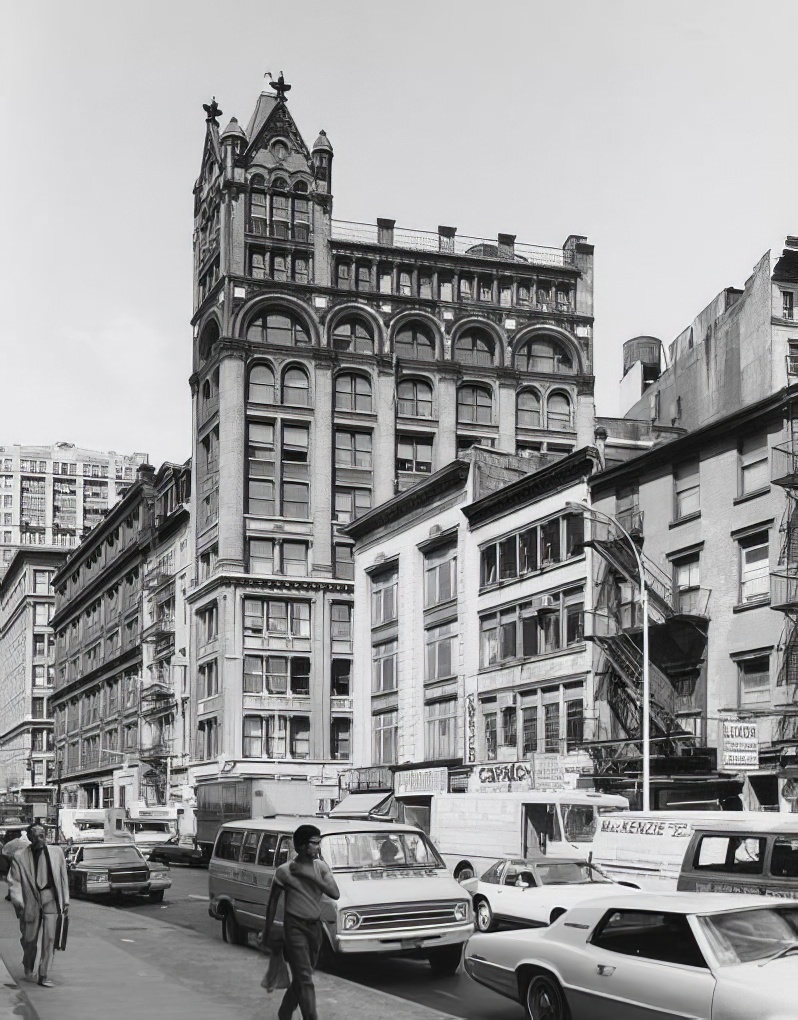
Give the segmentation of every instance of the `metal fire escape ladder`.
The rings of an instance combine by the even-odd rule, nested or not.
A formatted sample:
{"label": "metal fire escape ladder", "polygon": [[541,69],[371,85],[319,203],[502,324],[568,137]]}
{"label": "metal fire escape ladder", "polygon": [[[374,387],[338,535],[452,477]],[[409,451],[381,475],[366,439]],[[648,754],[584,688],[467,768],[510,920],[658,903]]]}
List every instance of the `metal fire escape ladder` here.
{"label": "metal fire escape ladder", "polygon": [[[778,564],[770,576],[771,608],[785,613],[784,625],[778,646],[780,654],[777,670],[777,686],[785,692],[778,700],[793,711],[786,711],[778,720],[775,736],[777,740],[794,741],[798,736],[798,727],[795,712],[798,707],[798,394],[789,394],[786,406],[786,422],[787,442],[771,449],[771,481],[785,490],[785,506],[780,526],[782,539]],[[788,364],[788,373],[796,374],[798,367]]]}

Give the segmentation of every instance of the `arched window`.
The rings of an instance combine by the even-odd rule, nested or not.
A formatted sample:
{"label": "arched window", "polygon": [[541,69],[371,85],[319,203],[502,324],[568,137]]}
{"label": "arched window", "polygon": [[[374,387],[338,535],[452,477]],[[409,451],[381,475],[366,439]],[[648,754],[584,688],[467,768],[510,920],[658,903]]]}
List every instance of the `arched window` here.
{"label": "arched window", "polygon": [[366,377],[350,373],[342,373],[336,377],[335,386],[335,410],[362,412],[372,412],[372,389],[370,380]]}
{"label": "arched window", "polygon": [[541,402],[539,394],[533,390],[522,390],[517,397],[517,423],[518,427],[537,428],[541,427]]}
{"label": "arched window", "polygon": [[553,338],[544,336],[530,339],[520,347],[516,355],[516,368],[522,371],[555,374],[575,374],[576,370],[573,357],[564,344]]}
{"label": "arched window", "polygon": [[263,236],[267,235],[267,207],[265,185],[265,181],[262,175],[254,175],[250,180],[249,213],[249,228],[252,233]]}
{"label": "arched window", "polygon": [[285,346],[307,346],[311,345],[311,340],[304,326],[297,317],[287,313],[279,312],[272,312],[251,320],[247,328],[246,339],[253,342],[263,342]]}
{"label": "arched window", "polygon": [[220,334],[218,325],[214,319],[207,323],[202,332],[199,343],[200,358],[204,359],[208,357],[215,343],[219,340]]}
{"label": "arched window", "polygon": [[490,390],[479,386],[467,385],[459,388],[457,400],[457,419],[459,423],[489,425],[492,421],[492,396]]}
{"label": "arched window", "polygon": [[362,320],[355,318],[341,320],[335,327],[332,336],[332,345],[335,350],[370,354],[374,352],[373,333],[370,326]]}
{"label": "arched window", "polygon": [[396,334],[394,344],[396,356],[417,360],[430,361],[435,360],[435,343],[431,332],[426,326],[419,324],[411,324],[401,328]]}
{"label": "arched window", "polygon": [[249,402],[260,404],[270,404],[275,402],[276,398],[274,372],[270,366],[263,364],[259,364],[252,367],[249,374],[248,395]]}
{"label": "arched window", "polygon": [[289,227],[290,219],[289,213],[290,201],[287,191],[287,183],[284,178],[278,177],[272,182],[271,207],[271,236],[288,240],[290,233]]}
{"label": "arched window", "polygon": [[287,404],[309,406],[309,381],[307,373],[301,368],[292,365],[284,371],[282,381],[282,403]]}
{"label": "arched window", "polygon": [[485,330],[476,329],[460,334],[455,343],[455,353],[454,360],[462,364],[481,366],[491,366],[494,361],[494,353],[495,347],[493,339]]}
{"label": "arched window", "polygon": [[202,393],[203,400],[206,401],[210,400],[212,393],[210,380],[206,379],[203,384]]}
{"label": "arched window", "polygon": [[572,428],[571,404],[569,398],[564,394],[560,393],[556,393],[549,396],[547,403],[547,428],[552,429],[568,430]]}
{"label": "arched window", "polygon": [[398,414],[410,417],[432,418],[432,388],[428,383],[418,380],[404,380],[399,383],[397,391],[398,405]]}

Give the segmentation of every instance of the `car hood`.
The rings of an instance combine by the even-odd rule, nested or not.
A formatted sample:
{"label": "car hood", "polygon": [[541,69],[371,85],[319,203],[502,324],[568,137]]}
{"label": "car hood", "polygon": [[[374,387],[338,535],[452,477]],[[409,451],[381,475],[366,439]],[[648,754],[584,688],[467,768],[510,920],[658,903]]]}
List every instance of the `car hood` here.
{"label": "car hood", "polygon": [[713,1003],[712,1015],[723,1020],[750,1020],[755,1017],[759,1020],[788,1020],[795,1016],[794,1004],[798,996],[798,955],[793,955],[763,964],[754,962],[731,967],[718,968],[715,974],[717,982]]}
{"label": "car hood", "polygon": [[430,869],[384,869],[372,871],[350,872],[333,872],[341,891],[341,899],[337,906],[365,906],[395,902],[410,902],[442,900],[468,900],[468,895],[448,872]]}

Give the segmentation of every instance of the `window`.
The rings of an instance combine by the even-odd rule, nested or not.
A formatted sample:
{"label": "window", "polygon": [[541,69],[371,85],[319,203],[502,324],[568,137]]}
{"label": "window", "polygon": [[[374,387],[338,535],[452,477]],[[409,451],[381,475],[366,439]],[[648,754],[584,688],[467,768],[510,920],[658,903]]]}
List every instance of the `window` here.
{"label": "window", "polygon": [[763,654],[737,660],[739,683],[739,702],[741,706],[746,706],[767,703],[771,701],[770,680],[770,658],[768,654]]}
{"label": "window", "polygon": [[556,393],[549,396],[547,403],[547,427],[550,429],[569,430],[572,426],[571,413],[571,404],[569,398],[564,394]]}
{"label": "window", "polygon": [[218,693],[218,667],[217,660],[214,659],[202,664],[198,668],[198,694],[200,698],[206,698],[214,696]]}
{"label": "window", "polygon": [[335,408],[339,411],[361,412],[365,413],[373,411],[371,382],[367,377],[346,373],[342,373],[336,377],[335,386]]}
{"label": "window", "polygon": [[600,924],[592,939],[593,945],[599,949],[656,961],[689,966],[706,968],[706,963],[685,915],[633,910],[613,910],[608,913]]}
{"label": "window", "polygon": [[744,496],[767,488],[769,484],[768,455],[767,441],[765,435],[747,438],[742,440],[739,451],[739,495]]}
{"label": "window", "polygon": [[352,638],[352,605],[349,603],[332,603],[331,608],[331,637],[333,641],[341,641],[350,642]]}
{"label": "window", "polygon": [[483,588],[503,581],[515,579],[540,568],[583,553],[584,543],[584,526],[582,513],[576,513],[554,518],[482,547],[480,583]]}
{"label": "window", "polygon": [[497,719],[495,711],[493,712],[487,712],[484,717],[485,756],[487,761],[496,760],[497,756]]}
{"label": "window", "polygon": [[251,320],[247,328],[246,339],[251,342],[262,342],[284,346],[311,346],[311,339],[303,323],[293,315],[282,313],[270,313]]}
{"label": "window", "polygon": [[399,415],[411,417],[432,418],[432,388],[427,382],[412,380],[404,380],[399,383],[397,391],[398,407]]}
{"label": "window", "polygon": [[369,264],[358,264],[356,271],[357,289],[360,291],[369,291],[372,289],[371,284],[371,270]]}
{"label": "window", "polygon": [[310,638],[310,604],[306,602],[271,599],[244,599],[244,636],[262,637],[270,635]]}
{"label": "window", "polygon": [[372,466],[372,432],[353,432],[335,429],[335,467],[340,468],[361,468],[370,470]]}
{"label": "window", "polygon": [[251,538],[249,542],[249,572],[253,574],[270,574],[277,573],[276,544],[272,539],[259,539]]}
{"label": "window", "polygon": [[568,752],[579,748],[583,742],[584,736],[584,720],[583,703],[581,699],[577,700],[573,699],[566,702],[566,748]]}
{"label": "window", "polygon": [[518,427],[530,428],[540,428],[542,423],[541,420],[541,404],[540,397],[536,391],[532,390],[522,390],[517,397],[517,423]]}
{"label": "window", "polygon": [[288,692],[289,669],[289,658],[285,656],[258,656],[246,655],[244,659],[244,668],[243,687],[244,693],[253,694],[269,694],[284,695]]}
{"label": "window", "polygon": [[492,395],[490,390],[483,387],[468,385],[459,388],[457,399],[457,419],[458,423],[490,425],[492,421]]}
{"label": "window", "polygon": [[559,706],[558,702],[544,704],[544,750],[548,753],[556,753],[560,751],[560,729]]}
{"label": "window", "polygon": [[584,600],[582,587],[575,587],[552,595],[539,596],[521,604],[483,615],[480,619],[480,665],[484,668],[517,658],[525,658],[556,651],[583,641]]}
{"label": "window", "polygon": [[309,406],[309,380],[307,374],[303,369],[296,367],[290,367],[283,373],[282,398],[284,404],[303,406]]}
{"label": "window", "polygon": [[350,318],[341,321],[335,326],[332,335],[332,345],[334,350],[368,354],[374,354],[374,343],[372,327],[360,319]]}
{"label": "window", "polygon": [[307,483],[290,482],[284,481],[281,488],[282,510],[282,516],[291,518],[308,519],[309,515],[309,487]]}
{"label": "window", "polygon": [[347,718],[336,717],[331,718],[331,755],[333,760],[349,760],[351,756],[351,720]]}
{"label": "window", "polygon": [[31,703],[31,714],[33,719],[41,719],[45,718],[45,699],[40,697],[33,697]]}
{"label": "window", "polygon": [[335,520],[340,523],[348,523],[367,511],[371,508],[371,490],[367,488],[336,485],[334,492],[334,506]]}
{"label": "window", "polygon": [[260,174],[252,178],[249,204],[250,216],[250,231],[260,236],[267,236],[267,217],[266,194],[264,189],[265,183]]}
{"label": "window", "polygon": [[396,639],[373,646],[372,693],[377,694],[383,693],[397,689],[397,661],[398,643]]}
{"label": "window", "polygon": [[339,289],[350,289],[351,283],[351,273],[352,267],[350,263],[346,262],[339,262],[336,267],[337,271],[337,279],[336,284]]}
{"label": "window", "polygon": [[425,608],[429,608],[448,601],[454,598],[456,593],[456,569],[457,559],[455,546],[450,546],[430,552],[425,558]]}
{"label": "window", "polygon": [[740,587],[739,604],[766,601],[769,597],[769,550],[768,531],[762,531],[739,540],[740,574]]}
{"label": "window", "polygon": [[[260,717],[249,716],[244,718],[243,735],[243,757],[261,757],[263,746],[263,724],[264,720]],[[221,855],[217,849],[217,857]]]}
{"label": "window", "polygon": [[538,711],[536,707],[524,707],[521,712],[522,720],[522,757],[528,757],[532,754],[537,752],[538,746]]}
{"label": "window", "polygon": [[402,471],[428,474],[432,472],[432,439],[427,437],[399,436],[397,442],[397,456],[396,467],[397,471]]}
{"label": "window", "polygon": [[286,463],[298,463],[307,464],[308,460],[309,438],[309,426],[284,424],[282,431],[282,460]]}
{"label": "window", "polygon": [[448,698],[447,699],[425,705],[425,731],[426,756],[428,760],[450,759],[457,756],[457,698]]}
{"label": "window", "polygon": [[675,510],[675,521],[700,512],[699,464],[698,460],[677,467],[674,472]]}
{"label": "window", "polygon": [[467,277],[461,277],[459,281],[459,295],[461,300],[466,301],[471,301],[473,292],[473,283],[471,279]]}
{"label": "window", "polygon": [[782,317],[787,320],[793,320],[794,302],[794,296],[792,292],[786,291],[782,291]]}
{"label": "window", "polygon": [[494,361],[494,353],[495,347],[494,342],[490,335],[484,330],[475,329],[461,334],[455,342],[454,353],[454,359],[461,364],[481,366],[492,366]]}
{"label": "window", "polygon": [[331,697],[349,697],[351,693],[351,685],[352,663],[350,659],[333,659],[331,665]]}
{"label": "window", "polygon": [[200,645],[206,644],[218,637],[218,604],[215,602],[198,611],[197,615],[198,621],[198,636]]}
{"label": "window", "polygon": [[33,589],[35,593],[44,594],[48,593],[51,576],[50,572],[46,571],[35,570],[33,574],[34,582]]}
{"label": "window", "polygon": [[336,543],[333,547],[334,572],[334,576],[340,579],[350,580],[354,580],[354,570],[353,547],[349,545]]}
{"label": "window", "polygon": [[308,544],[304,542],[285,540],[281,544],[282,574],[290,576],[306,576],[308,572]]}
{"label": "window", "polygon": [[435,627],[428,628],[425,632],[426,662],[426,681],[434,681],[454,675],[455,639],[457,632],[457,624],[455,620]]}
{"label": "window", "polygon": [[287,262],[287,258],[285,255],[276,253],[272,255],[272,268],[271,277],[276,281],[283,282],[288,279]]}
{"label": "window", "polygon": [[515,358],[515,367],[521,371],[537,373],[556,374],[575,374],[576,370],[573,357],[561,341],[551,338],[543,337],[526,341],[519,348]]}
{"label": "window", "polygon": [[695,611],[697,594],[700,584],[700,557],[698,553],[674,562],[675,584],[679,607],[679,611],[683,613],[690,613]]}
{"label": "window", "polygon": [[250,422],[248,426],[248,492],[247,513],[256,516],[273,516],[276,512],[274,485],[275,461],[274,438],[274,426],[270,424],[258,424]]}
{"label": "window", "polygon": [[52,606],[44,603],[36,603],[33,608],[33,621],[35,626],[49,626]]}
{"label": "window", "polygon": [[451,278],[439,278],[439,299],[443,302],[451,302],[454,300],[453,287],[453,282]]}
{"label": "window", "polygon": [[372,589],[371,601],[372,609],[372,628],[395,620],[397,619],[398,568],[373,576],[371,585]]}
{"label": "window", "polygon": [[501,710],[501,742],[503,746],[510,746],[515,747],[517,743],[517,712],[515,706],[507,706]]}
{"label": "window", "polygon": [[373,764],[394,764],[397,760],[398,726],[398,714],[396,710],[387,711],[373,715]]}
{"label": "window", "polygon": [[416,360],[431,361],[435,360],[435,343],[431,331],[425,326],[418,324],[403,327],[396,334],[394,344],[395,353],[398,357]]}
{"label": "window", "polygon": [[292,758],[297,759],[303,759],[310,757],[310,722],[308,718],[304,717],[295,716],[290,719],[290,753]]}
{"label": "window", "polygon": [[694,855],[693,866],[696,871],[710,871],[733,875],[755,875],[762,874],[766,842],[764,838],[756,838],[719,834],[701,837]]}

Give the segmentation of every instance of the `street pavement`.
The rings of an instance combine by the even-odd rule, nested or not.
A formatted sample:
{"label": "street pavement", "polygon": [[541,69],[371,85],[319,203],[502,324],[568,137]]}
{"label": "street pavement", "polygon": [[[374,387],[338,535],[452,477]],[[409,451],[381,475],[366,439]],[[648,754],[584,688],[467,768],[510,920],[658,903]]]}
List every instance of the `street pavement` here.
{"label": "street pavement", "polygon": [[[175,1020],[269,1020],[276,1017],[281,993],[268,994],[259,986],[268,960],[264,954],[228,945],[161,919],[157,904],[149,912],[118,909],[108,905],[79,900],[71,903],[68,947],[64,953],[56,953],[51,975],[56,987],[44,988],[23,979],[18,924],[10,904],[0,900],[0,1020],[104,1020],[111,1015],[117,1020],[169,1017]],[[453,1020],[451,1015],[320,971],[315,978],[320,1016],[325,1020],[354,1020],[390,1016],[392,1020]]]}

